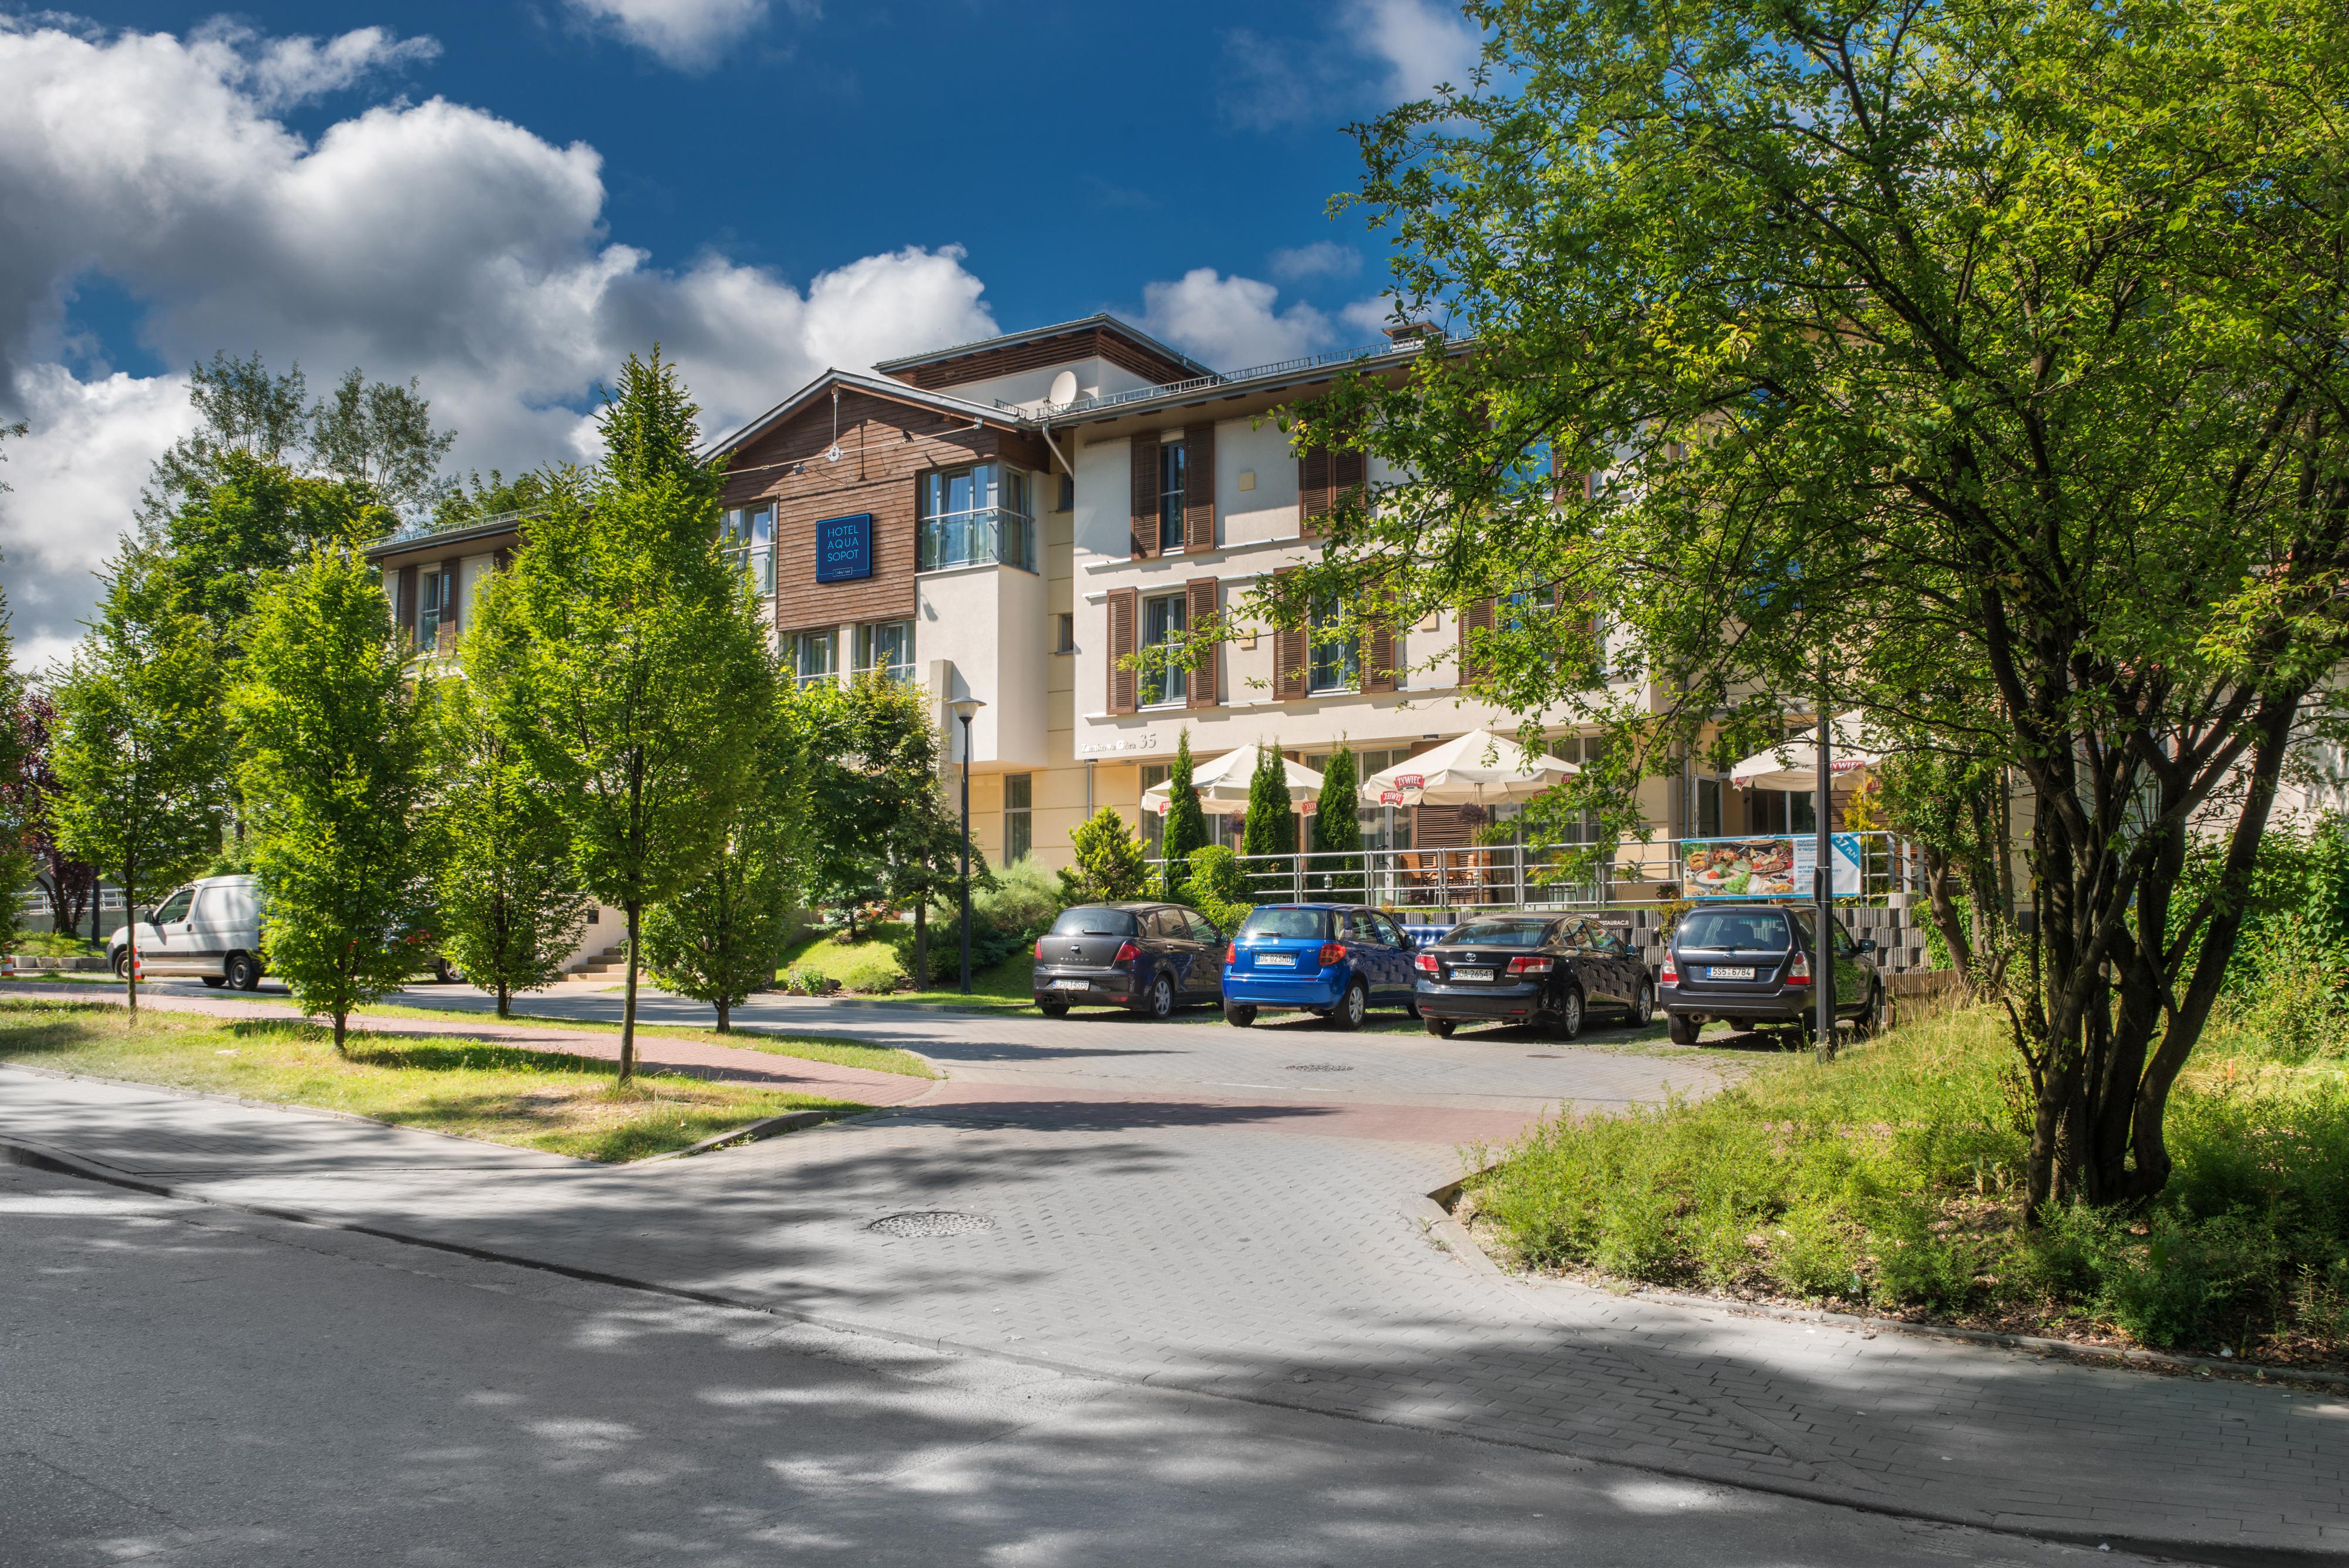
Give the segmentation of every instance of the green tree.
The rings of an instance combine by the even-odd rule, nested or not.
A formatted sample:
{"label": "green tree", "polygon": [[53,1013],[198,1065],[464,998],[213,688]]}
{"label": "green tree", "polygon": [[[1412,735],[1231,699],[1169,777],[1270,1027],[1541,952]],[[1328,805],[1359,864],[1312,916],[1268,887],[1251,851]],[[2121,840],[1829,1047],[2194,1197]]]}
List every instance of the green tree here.
{"label": "green tree", "polygon": [[438,475],[438,467],[455,440],[455,431],[436,431],[429,419],[429,401],[419,395],[415,378],[406,385],[367,381],[362,370],[355,366],[337,385],[332,398],[311,410],[309,433],[312,462],[322,473],[361,485],[388,506],[405,508],[429,506],[453,485]]}
{"label": "green tree", "polygon": [[799,894],[797,871],[807,793],[792,704],[770,701],[770,722],[758,737],[751,784],[736,806],[715,857],[701,876],[650,910],[645,923],[646,962],[663,988],[714,1006],[719,1033],[730,1032],[730,1012],[754,993],[773,986]]}
{"label": "green tree", "polygon": [[516,556],[506,588],[497,707],[567,825],[581,883],[625,914],[628,942],[619,1069],[621,1084],[632,1079],[644,910],[678,894],[713,864],[750,776],[771,696],[764,636],[746,578],[726,567],[716,548],[721,473],[693,462],[698,411],[657,348],[649,361],[632,356],[599,421],[607,452],[586,486],[558,489]]}
{"label": "green tree", "polygon": [[133,547],[117,558],[98,615],[52,694],[57,713],[50,759],[57,787],[48,805],[53,831],[64,852],[116,881],[132,915],[125,981],[129,1014],[137,1013],[136,913],[144,891],[191,876],[217,851],[226,808],[227,732],[217,711],[222,673],[212,641],[199,619],[182,613],[150,614],[159,596],[140,592],[137,579],[146,558]]}
{"label": "green tree", "polygon": [[14,663],[13,642],[5,592],[0,590],[0,889],[10,894],[0,908],[0,951],[13,945],[17,933],[19,906],[12,893],[33,877],[35,842],[42,828],[36,774],[47,766],[33,744],[39,732],[28,706],[28,691]]}
{"label": "green tree", "polygon": [[1194,762],[1186,726],[1179,732],[1177,751],[1168,776],[1169,808],[1164,817],[1161,850],[1164,878],[1164,896],[1171,899],[1181,897],[1181,887],[1188,880],[1190,854],[1207,843],[1207,829],[1194,780]]}
{"label": "green tree", "polygon": [[1358,763],[1350,747],[1342,742],[1323,766],[1323,786],[1312,821],[1313,849],[1319,854],[1349,857],[1322,861],[1319,876],[1320,885],[1330,891],[1361,888],[1363,842],[1360,826]]}
{"label": "green tree", "polygon": [[351,550],[323,548],[259,594],[240,671],[226,705],[241,736],[236,775],[251,822],[251,858],[265,903],[264,957],[305,1013],[328,1015],[337,1053],[344,1053],[350,1012],[398,988],[420,965],[422,924],[429,909],[431,850],[427,814],[431,690],[403,676],[404,653],[375,572]]}
{"label": "green tree", "polygon": [[222,450],[186,483],[179,503],[148,532],[153,566],[146,586],[171,597],[175,607],[200,617],[220,642],[225,658],[235,658],[239,638],[262,584],[277,579],[320,547],[356,548],[388,535],[398,521],[366,485],[347,480],[304,477],[282,464],[240,450]]}
{"label": "green tree", "polygon": [[[1755,0],[1497,0],[1470,7],[1490,41],[1481,80],[1364,127],[1362,203],[1396,236],[1398,317],[1447,321],[1476,351],[1420,355],[1399,385],[1351,378],[1302,419],[1295,439],[1354,441],[1404,475],[1330,520],[1330,556],[1268,587],[1251,607],[1289,626],[1326,596],[1383,595],[1395,621],[1498,599],[1572,608],[1507,614],[1472,636],[1471,686],[1537,722],[1567,711],[1601,718],[1619,750],[1537,812],[1595,808],[1616,828],[1637,817],[1629,786],[1698,742],[1721,712],[1724,747],[1753,742],[1816,694],[1903,722],[2019,777],[2032,792],[2034,925],[2015,1030],[2035,1100],[2026,1214],[2054,1198],[2121,1205],[2161,1190],[2172,1169],[2161,1132],[2168,1098],[2219,993],[2284,754],[2342,654],[2349,552],[2349,299],[2340,267],[2349,217],[2335,107],[2349,95],[2349,54],[2324,10],[2247,0],[1858,0],[1830,11]],[[1614,707],[1585,689],[1599,623],[1669,698],[1660,714]],[[2176,909],[2192,822],[2227,845],[2211,888]]]}
{"label": "green tree", "polygon": [[[574,869],[565,824],[553,799],[531,774],[523,751],[483,693],[497,682],[471,678],[449,681],[441,689],[437,718],[440,786],[433,809],[443,849],[437,875],[437,929],[447,959],[468,981],[496,995],[498,1017],[511,1017],[511,996],[555,983],[578,940],[590,903]],[[476,649],[495,645],[469,628],[461,656],[472,664]],[[500,590],[494,579],[481,604],[486,617]]]}
{"label": "green tree", "polygon": [[1123,816],[1112,807],[1104,806],[1070,833],[1075,863],[1057,873],[1068,904],[1098,903],[1143,898],[1150,881],[1143,846]]}
{"label": "green tree", "polygon": [[[1246,857],[1294,855],[1298,850],[1297,815],[1289,794],[1284,759],[1277,745],[1260,745],[1250,780],[1248,802],[1243,826],[1241,854]],[[1260,896],[1272,896],[1293,886],[1289,869],[1259,865],[1249,868],[1250,880]]]}

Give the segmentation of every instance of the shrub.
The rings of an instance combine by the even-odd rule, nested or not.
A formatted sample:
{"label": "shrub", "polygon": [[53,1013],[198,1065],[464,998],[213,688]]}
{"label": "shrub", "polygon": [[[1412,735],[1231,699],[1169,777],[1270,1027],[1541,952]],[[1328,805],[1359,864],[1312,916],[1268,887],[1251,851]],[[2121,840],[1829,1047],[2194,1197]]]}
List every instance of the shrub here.
{"label": "shrub", "polygon": [[1193,851],[1189,857],[1189,874],[1185,886],[1186,899],[1228,937],[1235,934],[1251,909],[1247,880],[1232,850],[1221,846],[1206,846]]}
{"label": "shrub", "polygon": [[1137,898],[1145,896],[1150,874],[1141,843],[1114,807],[1103,807],[1071,833],[1076,864],[1059,872],[1062,900],[1071,905]]}
{"label": "shrub", "polygon": [[[992,969],[1047,931],[1064,906],[1060,880],[1030,857],[997,870],[990,887],[974,887],[972,903],[973,970]],[[957,961],[959,941],[959,909],[953,903],[939,901],[930,907],[933,972],[945,954],[948,961]]]}
{"label": "shrub", "polygon": [[2277,1285],[2282,1247],[2272,1230],[2245,1216],[2226,1215],[2197,1224],[2158,1210],[2152,1216],[2149,1245],[2127,1253],[2105,1275],[2103,1302],[2116,1321],[2141,1342],[2158,1346],[2240,1342],[2252,1321],[2268,1317]]}
{"label": "shrub", "polygon": [[51,931],[22,934],[13,945],[13,950],[21,955],[50,958],[78,957],[98,955],[100,951],[95,945],[71,935]]}
{"label": "shrub", "polygon": [[883,993],[900,989],[905,979],[905,971],[893,954],[875,952],[852,959],[839,972],[840,982],[848,991],[864,993]]}

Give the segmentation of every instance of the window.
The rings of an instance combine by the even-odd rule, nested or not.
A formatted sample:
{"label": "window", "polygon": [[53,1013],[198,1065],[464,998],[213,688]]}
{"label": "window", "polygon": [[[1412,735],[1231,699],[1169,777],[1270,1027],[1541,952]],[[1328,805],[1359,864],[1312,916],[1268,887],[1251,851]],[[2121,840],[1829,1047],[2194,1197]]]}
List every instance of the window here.
{"label": "window", "polygon": [[922,475],[919,488],[918,569],[925,571],[966,565],[999,563],[1035,571],[1032,507],[1032,477],[1026,471],[999,463],[982,463],[965,468],[936,471]]}
{"label": "window", "polygon": [[1142,650],[1146,659],[1138,682],[1139,704],[1144,707],[1182,702],[1187,695],[1188,659],[1177,647],[1187,626],[1185,597],[1179,594],[1144,599],[1144,633]]}
{"label": "window", "polygon": [[1717,837],[1722,836],[1721,784],[1719,780],[1701,778],[1697,781],[1697,820],[1696,837]]}
{"label": "window", "polygon": [[911,619],[861,625],[854,629],[854,671],[858,676],[872,674],[888,680],[909,684],[914,677],[914,647],[915,623]]}
{"label": "window", "polygon": [[1240,940],[1326,940],[1326,913],[1319,910],[1292,907],[1257,908],[1247,915],[1239,932]]}
{"label": "window", "polygon": [[156,910],[152,923],[158,926],[176,922],[187,918],[194,898],[194,891],[190,888],[183,888],[177,891]]}
{"label": "window", "polygon": [[440,571],[427,571],[419,576],[419,608],[417,636],[419,647],[429,649],[437,646],[440,626],[453,604],[454,594],[446,590],[451,580],[450,574]]}
{"label": "window", "polygon": [[1747,832],[1768,834],[1803,834],[1816,831],[1812,792],[1786,792],[1756,788],[1749,796]]}
{"label": "window", "polygon": [[1004,786],[1002,863],[1008,865],[1028,857],[1032,853],[1032,775],[1026,774],[1005,774]]}
{"label": "window", "polygon": [[774,512],[771,505],[729,508],[723,514],[719,535],[719,547],[731,568],[750,574],[755,592],[763,598],[774,596],[773,542]]}
{"label": "window", "polygon": [[[1159,858],[1163,857],[1166,816],[1154,810],[1145,809],[1141,813],[1142,824],[1140,835],[1144,849],[1145,858]],[[1171,777],[1171,764],[1143,764],[1140,771],[1140,788],[1144,793]]]}
{"label": "window", "polygon": [[1311,618],[1309,690],[1313,692],[1355,691],[1360,681],[1359,639],[1351,632],[1337,636],[1336,629],[1343,622],[1339,604],[1333,597],[1317,606]]}
{"label": "window", "polygon": [[1084,906],[1064,910],[1055,922],[1050,934],[1057,936],[1132,936],[1139,933],[1134,915],[1129,911],[1097,906]]}
{"label": "window", "polygon": [[1223,934],[1200,913],[1186,910],[1183,912],[1191,929],[1192,939],[1204,943],[1214,944],[1223,940]]}
{"label": "window", "polygon": [[835,671],[836,631],[827,630],[795,633],[786,640],[787,659],[796,685],[802,688],[816,686],[833,680]]}
{"label": "window", "polygon": [[1185,543],[1184,510],[1186,466],[1185,446],[1180,442],[1164,443],[1160,449],[1158,546],[1162,554],[1181,551]]}
{"label": "window", "polygon": [[1073,474],[1064,472],[1059,476],[1057,503],[1055,510],[1065,512],[1073,510],[1075,496]]}
{"label": "window", "polygon": [[1056,615],[1056,633],[1053,652],[1071,655],[1076,651],[1073,612],[1061,612]]}

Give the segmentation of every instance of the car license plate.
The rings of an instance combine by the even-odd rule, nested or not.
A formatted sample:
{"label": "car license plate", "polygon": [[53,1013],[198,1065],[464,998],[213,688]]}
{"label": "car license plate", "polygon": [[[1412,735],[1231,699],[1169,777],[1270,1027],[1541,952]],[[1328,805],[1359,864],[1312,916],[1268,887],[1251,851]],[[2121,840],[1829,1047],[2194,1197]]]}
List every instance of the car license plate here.
{"label": "car license plate", "polygon": [[1296,956],[1292,953],[1279,952],[1256,954],[1255,962],[1257,967],[1296,968]]}
{"label": "car license plate", "polygon": [[1059,990],[1074,990],[1081,991],[1090,989],[1091,981],[1081,979],[1057,979],[1052,983],[1052,988]]}
{"label": "car license plate", "polygon": [[1451,971],[1451,978],[1456,981],[1491,981],[1495,976],[1495,971],[1490,968],[1454,967]]}
{"label": "car license plate", "polygon": [[1731,980],[1750,981],[1755,978],[1756,971],[1754,966],[1727,966],[1714,965],[1708,968],[1709,978],[1715,980]]}

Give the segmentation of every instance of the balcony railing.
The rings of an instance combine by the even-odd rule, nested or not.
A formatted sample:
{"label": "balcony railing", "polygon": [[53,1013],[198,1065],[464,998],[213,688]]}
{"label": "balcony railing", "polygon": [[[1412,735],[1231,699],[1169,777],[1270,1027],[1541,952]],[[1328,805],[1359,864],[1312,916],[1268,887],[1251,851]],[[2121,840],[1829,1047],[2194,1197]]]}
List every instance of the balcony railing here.
{"label": "balcony railing", "polygon": [[926,519],[918,526],[918,569],[925,571],[968,565],[1001,564],[1035,571],[1034,530],[1032,520],[1007,508],[989,508]]}
{"label": "balcony railing", "polygon": [[1032,417],[1050,417],[1111,407],[1331,366],[1423,352],[1426,339],[1412,339],[1302,357],[1229,372],[1216,372],[1172,383],[1135,388],[1112,393],[1077,397],[1065,403],[1016,403],[996,399],[997,408],[1028,413]]}
{"label": "balcony railing", "polygon": [[723,551],[728,562],[734,570],[750,573],[756,595],[762,599],[773,597],[775,591],[774,559],[771,548],[734,547]]}
{"label": "balcony railing", "polygon": [[489,514],[460,516],[442,521],[427,516],[402,523],[388,538],[388,543],[406,543],[426,539],[441,535],[499,525],[512,525],[527,515],[524,512],[517,510]]}

